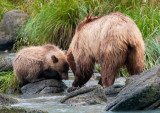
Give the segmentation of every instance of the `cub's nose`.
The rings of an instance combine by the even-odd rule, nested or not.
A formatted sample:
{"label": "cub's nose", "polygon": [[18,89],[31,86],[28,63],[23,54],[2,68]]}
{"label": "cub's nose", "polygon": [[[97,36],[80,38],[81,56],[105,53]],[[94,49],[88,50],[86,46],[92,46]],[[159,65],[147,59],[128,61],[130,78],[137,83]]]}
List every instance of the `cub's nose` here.
{"label": "cub's nose", "polygon": [[62,79],[67,80],[68,80],[68,74],[62,74]]}

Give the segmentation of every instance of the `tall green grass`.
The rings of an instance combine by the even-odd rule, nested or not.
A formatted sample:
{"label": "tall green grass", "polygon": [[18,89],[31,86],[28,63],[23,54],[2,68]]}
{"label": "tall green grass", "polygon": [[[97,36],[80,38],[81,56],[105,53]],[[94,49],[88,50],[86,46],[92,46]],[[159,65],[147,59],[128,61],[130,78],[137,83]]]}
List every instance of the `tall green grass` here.
{"label": "tall green grass", "polygon": [[155,38],[157,39],[152,39],[147,41],[146,47],[145,60],[145,70],[146,70],[154,66],[159,64],[160,62],[160,44],[159,40],[160,42],[159,38]]}
{"label": "tall green grass", "polygon": [[96,16],[100,16],[108,14],[108,13],[118,11],[132,18],[141,30],[144,40],[150,38],[150,39],[157,34],[157,33],[160,29],[159,27],[160,23],[160,14],[159,10],[160,10],[159,4],[158,2],[155,6],[153,3],[142,3],[141,1],[137,0],[133,0],[129,1],[125,0],[120,1],[120,0],[84,0],[57,0],[49,2],[51,3],[46,7],[42,8],[40,12],[35,16],[31,17],[31,18],[28,22],[24,31],[25,35],[29,40],[31,45],[36,44],[53,43],[60,46],[62,48],[68,48],[69,45],[72,38],[74,34],[75,29],[78,23],[84,19],[88,14],[91,14]]}
{"label": "tall green grass", "polygon": [[0,3],[0,21],[1,21],[3,17],[6,12],[11,10],[15,8],[15,6],[8,1],[6,0],[1,0]]}
{"label": "tall green grass", "polygon": [[78,11],[79,5],[80,5],[78,1],[74,0],[61,0],[57,1],[54,1],[47,7],[41,10],[41,12],[39,13],[34,17],[29,20],[24,31],[26,37],[28,37],[31,44],[36,44],[36,46],[38,41],[38,44],[50,43],[54,43],[62,47],[62,45],[63,45],[65,49],[65,45],[69,45],[70,42],[72,38],[74,31],[75,28],[79,18]]}

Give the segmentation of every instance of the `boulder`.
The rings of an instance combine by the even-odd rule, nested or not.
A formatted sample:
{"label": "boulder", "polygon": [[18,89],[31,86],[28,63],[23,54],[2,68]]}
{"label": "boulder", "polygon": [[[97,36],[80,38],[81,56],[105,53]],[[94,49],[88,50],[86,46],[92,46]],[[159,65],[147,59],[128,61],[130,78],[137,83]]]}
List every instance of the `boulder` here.
{"label": "boulder", "polygon": [[24,94],[47,94],[56,93],[60,93],[64,91],[67,87],[62,81],[60,81],[53,79],[46,79],[48,80],[44,80],[33,83],[29,83],[24,86],[21,88],[21,92]]}
{"label": "boulder", "polygon": [[10,35],[6,35],[5,32],[1,32],[0,30],[0,50],[8,50],[12,49],[12,46],[14,42],[13,37]]}
{"label": "boulder", "polygon": [[117,96],[117,94],[125,87],[116,87],[113,85],[104,89],[106,95],[109,96],[113,97]]}
{"label": "boulder", "polygon": [[7,12],[4,16],[1,22],[0,27],[0,50],[2,50],[11,49],[14,42],[17,37],[18,33],[17,35],[18,28],[22,26],[27,18],[29,17],[28,14],[27,14],[20,10],[12,10],[8,12]]}
{"label": "boulder", "polygon": [[118,111],[137,110],[141,110],[145,109],[150,110],[158,108],[158,107],[160,104],[159,97],[160,99],[160,65],[158,65],[151,69],[138,75],[131,76],[131,77],[128,82],[126,87],[124,87],[121,91],[116,97],[113,101],[108,104],[105,109],[107,111],[111,110],[112,111]]}
{"label": "boulder", "polygon": [[[0,105],[8,105],[18,103],[18,100],[15,99],[7,96],[3,94],[0,94]],[[0,109],[0,111],[1,111],[1,110]]]}
{"label": "boulder", "polygon": [[100,104],[107,103],[107,98],[103,89],[100,85],[93,85],[95,86],[90,86],[81,88],[75,91],[68,94],[62,99],[61,98],[60,102],[63,103],[71,105],[87,105]]}
{"label": "boulder", "polygon": [[8,106],[0,105],[0,113],[47,113],[49,112],[45,111],[33,109],[20,107],[16,107]]}
{"label": "boulder", "polygon": [[111,86],[104,89],[105,90],[105,94],[108,96],[114,97],[125,87],[126,79],[123,77],[118,77],[120,78],[116,78],[114,84]]}
{"label": "boulder", "polygon": [[13,66],[12,61],[13,63],[12,59],[4,57],[0,57],[0,71],[8,71],[13,69]]}

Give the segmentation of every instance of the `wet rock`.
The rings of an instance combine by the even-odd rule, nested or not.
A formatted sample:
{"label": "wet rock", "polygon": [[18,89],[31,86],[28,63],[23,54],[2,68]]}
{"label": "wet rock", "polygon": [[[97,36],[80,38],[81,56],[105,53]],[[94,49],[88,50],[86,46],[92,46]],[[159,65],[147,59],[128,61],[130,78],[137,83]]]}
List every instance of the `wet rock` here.
{"label": "wet rock", "polygon": [[29,83],[21,88],[22,93],[25,94],[44,94],[55,93],[59,93],[64,91],[67,87],[62,81],[60,81],[53,79],[46,79],[48,80],[44,80],[37,82],[33,83]]}
{"label": "wet rock", "polygon": [[138,79],[139,75],[133,75],[127,78],[125,83],[126,83],[127,86],[129,84],[136,79]]}
{"label": "wet rock", "polygon": [[122,77],[118,77],[117,79],[116,77],[114,84],[113,83],[114,88],[118,88],[123,87],[126,85],[126,78]]}
{"label": "wet rock", "polygon": [[117,95],[124,87],[115,87],[114,85],[109,87],[108,87],[104,89],[106,95],[108,96],[112,96],[112,97]]}
{"label": "wet rock", "polygon": [[98,73],[93,73],[92,78],[95,80],[100,80],[101,78],[101,74],[97,72]]}
{"label": "wet rock", "polygon": [[[18,102],[18,100],[14,99],[3,94],[0,94],[0,105],[7,105],[14,104]],[[0,109],[0,111],[1,111],[1,110]]]}
{"label": "wet rock", "polygon": [[63,103],[73,105],[87,105],[100,104],[105,103],[107,102],[107,98],[103,89],[100,85],[93,85],[95,86],[84,87],[80,89],[70,93],[67,95],[62,99],[61,100],[60,102]]}
{"label": "wet rock", "polygon": [[49,113],[47,111],[37,110],[28,108],[16,107],[8,106],[0,105],[0,113]]}
{"label": "wet rock", "polygon": [[[154,105],[160,97],[160,65],[159,65],[147,71],[142,73],[139,75],[133,76],[131,80],[126,87],[121,90],[121,91],[116,97],[113,101],[106,106],[105,110],[117,111],[134,110],[141,110],[146,109],[150,110],[154,108],[150,105]],[[150,106],[152,107],[149,107]]]}
{"label": "wet rock", "polygon": [[17,37],[17,32],[19,27],[23,25],[26,19],[29,17],[28,14],[27,14],[20,10],[14,10],[7,12],[4,16],[1,22],[0,27],[0,50],[2,50],[11,49],[14,42]]}

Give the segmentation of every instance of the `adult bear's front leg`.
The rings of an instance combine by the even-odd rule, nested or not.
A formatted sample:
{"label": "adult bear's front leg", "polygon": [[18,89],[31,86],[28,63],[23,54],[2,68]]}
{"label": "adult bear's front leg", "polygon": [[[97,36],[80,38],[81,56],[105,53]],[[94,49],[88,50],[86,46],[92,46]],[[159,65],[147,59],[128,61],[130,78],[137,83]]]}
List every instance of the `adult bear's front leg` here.
{"label": "adult bear's front leg", "polygon": [[72,87],[68,89],[68,92],[70,92],[77,89],[78,88],[82,87],[91,77],[93,73],[94,65],[95,61],[92,59],[88,57],[87,58],[85,57],[86,58],[81,58],[77,61],[76,65],[75,78],[72,84]]}

